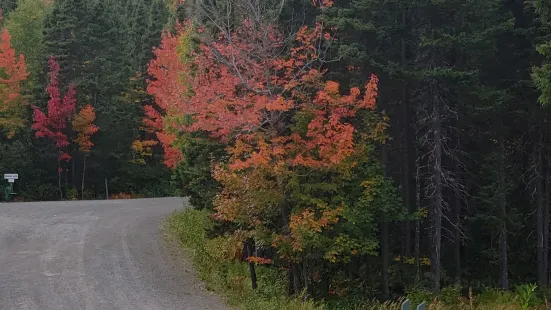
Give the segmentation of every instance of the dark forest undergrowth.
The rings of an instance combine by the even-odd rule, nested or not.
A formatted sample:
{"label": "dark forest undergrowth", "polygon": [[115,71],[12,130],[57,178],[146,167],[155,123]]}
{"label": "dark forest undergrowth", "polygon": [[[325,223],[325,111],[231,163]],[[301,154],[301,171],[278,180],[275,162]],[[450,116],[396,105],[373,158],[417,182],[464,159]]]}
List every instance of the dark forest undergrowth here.
{"label": "dark forest undergrowth", "polygon": [[470,289],[459,286],[444,287],[439,295],[435,295],[426,290],[412,290],[403,297],[382,303],[369,296],[349,295],[322,300],[311,300],[304,293],[299,296],[289,297],[287,293],[285,271],[263,266],[257,266],[258,289],[252,290],[248,263],[243,261],[226,259],[232,250],[228,236],[221,236],[210,239],[208,235],[214,225],[207,211],[187,209],[172,214],[163,225],[166,237],[178,241],[179,246],[186,248],[191,255],[199,276],[206,283],[207,288],[223,295],[229,305],[240,309],[291,310],[346,310],[400,310],[403,298],[409,298],[414,305],[424,301],[430,302],[427,308],[432,310],[473,309],[485,310],[530,309],[551,309],[547,297],[550,292],[540,290],[534,285],[529,284],[518,286],[515,291],[505,291],[489,289],[475,295]]}

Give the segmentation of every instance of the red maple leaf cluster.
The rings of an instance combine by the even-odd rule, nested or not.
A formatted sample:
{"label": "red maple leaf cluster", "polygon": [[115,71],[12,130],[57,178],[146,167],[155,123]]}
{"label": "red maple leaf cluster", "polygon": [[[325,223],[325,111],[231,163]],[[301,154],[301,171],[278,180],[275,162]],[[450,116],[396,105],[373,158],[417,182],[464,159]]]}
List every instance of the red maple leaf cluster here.
{"label": "red maple leaf cluster", "polygon": [[51,57],[48,62],[50,69],[49,77],[50,81],[47,87],[47,91],[50,97],[47,106],[47,112],[45,113],[40,110],[41,109],[33,105],[34,113],[33,115],[34,123],[31,128],[36,131],[36,136],[52,139],[59,152],[59,161],[69,161],[72,157],[67,153],[66,149],[70,144],[66,130],[69,123],[76,109],[76,88],[74,84],[69,85],[68,90],[62,99],[60,92],[58,79],[60,68],[58,61],[55,58]]}

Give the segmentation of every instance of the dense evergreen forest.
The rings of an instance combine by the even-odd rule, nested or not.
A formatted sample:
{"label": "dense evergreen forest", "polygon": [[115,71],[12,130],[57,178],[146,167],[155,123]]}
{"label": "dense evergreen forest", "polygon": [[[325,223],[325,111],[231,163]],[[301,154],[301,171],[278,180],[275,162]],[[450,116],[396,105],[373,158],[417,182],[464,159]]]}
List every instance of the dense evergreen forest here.
{"label": "dense evergreen forest", "polygon": [[[35,0],[13,1],[0,1],[3,12],[2,26],[11,36],[11,41],[2,36],[3,70],[10,76],[10,66],[23,54],[26,77],[18,80],[17,87],[9,80],[2,83],[8,86],[3,97],[6,108],[1,109],[0,170],[4,173],[19,173],[19,178],[15,184],[16,199],[41,200],[84,198],[105,198],[105,179],[112,194],[123,193],[148,196],[162,196],[171,194],[169,171],[163,165],[160,156],[141,163],[132,146],[133,142],[140,139],[140,128],[143,106],[150,98],[145,91],[146,66],[152,55],[152,47],[159,44],[162,31],[170,18],[169,7],[162,1],[55,1]],[[59,68],[56,88],[60,99],[57,105],[49,90],[51,69],[48,62],[50,58],[55,59]],[[74,85],[75,107],[62,113],[55,110],[64,104],[63,99],[70,85]],[[100,129],[90,134],[89,145],[76,137],[90,130],[89,124]],[[47,118],[41,123],[33,118],[34,110],[42,111]],[[6,100],[11,92],[19,97],[9,104]],[[79,126],[77,114],[84,118]]]}
{"label": "dense evergreen forest", "polygon": [[18,200],[104,199],[106,182],[110,193],[126,197],[187,195],[196,208],[210,211],[216,223],[208,233],[213,240],[222,238],[227,259],[247,257],[255,287],[255,266],[285,270],[289,294],[305,293],[314,298],[354,296],[388,299],[422,288],[436,292],[450,288],[480,292],[488,288],[512,289],[524,283],[536,283],[544,293],[551,280],[549,245],[551,190],[551,62],[551,2],[544,0],[188,0],[0,0],[2,31],[0,50],[0,171],[20,174],[15,186]]}

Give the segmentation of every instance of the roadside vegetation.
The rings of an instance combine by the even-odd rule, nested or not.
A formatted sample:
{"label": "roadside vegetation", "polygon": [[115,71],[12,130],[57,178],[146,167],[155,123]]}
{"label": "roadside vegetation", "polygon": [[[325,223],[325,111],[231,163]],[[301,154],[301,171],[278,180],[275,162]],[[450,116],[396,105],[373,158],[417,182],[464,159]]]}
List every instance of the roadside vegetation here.
{"label": "roadside vegetation", "polygon": [[537,290],[535,285],[519,285],[515,291],[503,291],[490,288],[476,295],[471,292],[463,293],[460,286],[444,288],[439,294],[434,294],[427,290],[412,290],[395,300],[381,303],[366,296],[347,296],[314,301],[306,297],[304,292],[294,297],[286,295],[286,272],[266,266],[260,266],[256,269],[259,286],[257,290],[252,289],[248,262],[241,260],[231,259],[234,251],[241,251],[233,244],[231,236],[208,237],[216,225],[206,210],[185,209],[172,214],[163,225],[168,239],[178,241],[179,245],[186,248],[192,259],[198,275],[206,284],[208,289],[216,292],[224,297],[229,305],[239,309],[253,310],[257,309],[280,310],[401,310],[402,301],[407,297],[413,306],[425,301],[431,310],[486,310],[551,309],[547,299],[551,291]]}
{"label": "roadside vegetation", "polygon": [[[154,197],[176,195],[189,197],[196,210],[177,215],[170,226],[193,251],[203,276],[213,288],[228,294],[230,302],[254,309],[325,307],[335,309],[386,307],[373,302],[395,302],[404,297],[431,302],[434,309],[517,307],[523,309],[545,305],[551,283],[550,247],[551,233],[551,1],[545,0],[199,0],[0,0],[0,173],[17,173],[14,200],[37,200]],[[3,191],[7,200],[14,194]]]}

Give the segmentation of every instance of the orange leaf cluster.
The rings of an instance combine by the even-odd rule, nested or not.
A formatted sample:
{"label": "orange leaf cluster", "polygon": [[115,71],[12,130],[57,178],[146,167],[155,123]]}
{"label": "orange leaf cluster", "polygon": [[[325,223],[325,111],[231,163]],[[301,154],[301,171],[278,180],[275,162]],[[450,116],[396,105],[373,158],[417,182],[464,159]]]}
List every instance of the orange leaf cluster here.
{"label": "orange leaf cluster", "polygon": [[4,29],[1,34],[0,53],[0,69],[3,73],[0,76],[0,128],[7,129],[9,139],[14,135],[16,130],[24,125],[24,119],[22,114],[24,101],[22,101],[21,94],[22,91],[21,86],[22,82],[26,80],[29,74],[26,70],[24,55],[16,56],[16,51],[11,45],[11,36],[8,30]]}
{"label": "orange leaf cluster", "polygon": [[247,223],[251,226],[263,225],[262,220],[267,213],[277,214],[277,204],[281,197],[280,193],[277,192],[277,186],[275,182],[267,179],[267,172],[259,169],[244,175],[238,174],[218,166],[213,170],[213,177],[223,185],[223,190],[215,201],[215,208],[217,212],[213,216],[214,220]]}
{"label": "orange leaf cluster", "polygon": [[[148,89],[164,116],[152,107],[146,107],[147,118],[144,122],[153,131],[164,132],[163,143],[168,162],[174,163],[179,154],[170,149],[178,131],[206,131],[213,137],[225,142],[236,141],[231,147],[233,157],[231,167],[236,170],[262,166],[297,165],[321,167],[334,165],[350,155],[354,148],[353,139],[354,127],[345,120],[354,116],[359,108],[374,108],[378,79],[374,75],[366,87],[366,92],[362,98],[359,88],[352,89],[349,96],[341,96],[337,82],[328,82],[318,91],[313,100],[306,94],[308,86],[315,86],[323,74],[311,66],[319,59],[318,45],[331,38],[330,34],[324,35],[321,23],[312,28],[304,27],[297,33],[295,45],[287,58],[275,57],[280,54],[282,39],[277,29],[269,28],[258,30],[258,26],[247,20],[233,35],[230,43],[224,35],[214,42],[202,43],[192,63],[183,62],[178,51],[178,42],[190,34],[189,29],[182,27],[179,35],[164,34],[162,45],[155,50],[156,59],[150,63],[149,70],[154,79],[150,81]],[[297,134],[281,135],[278,129],[287,114],[297,110],[308,111],[315,116],[308,126],[308,132],[305,137]],[[190,124],[164,124],[175,116],[183,117],[190,116],[194,121]],[[166,131],[166,126],[173,129],[170,133]]]}
{"label": "orange leaf cluster", "polygon": [[251,256],[247,258],[248,263],[249,262],[252,262],[258,265],[267,265],[272,263],[272,259],[259,257],[253,256]]}
{"label": "orange leaf cluster", "polygon": [[343,211],[343,208],[338,208],[333,210],[324,210],[319,217],[313,209],[307,209],[296,215],[291,216],[289,227],[291,232],[290,238],[281,238],[280,242],[286,241],[291,243],[293,250],[298,252],[302,252],[305,241],[303,240],[313,233],[321,233],[323,229],[326,229],[337,223]]}
{"label": "orange leaf cluster", "polygon": [[95,134],[99,129],[96,125],[93,124],[96,117],[95,110],[91,105],[85,105],[80,111],[74,118],[72,122],[73,130],[77,131],[77,136],[73,141],[79,145],[80,151],[84,153],[90,153],[91,149],[94,145],[91,140],[91,136]]}

